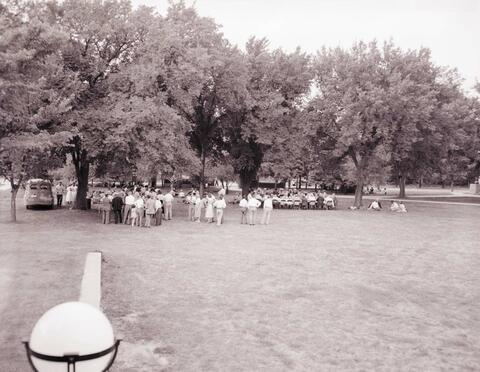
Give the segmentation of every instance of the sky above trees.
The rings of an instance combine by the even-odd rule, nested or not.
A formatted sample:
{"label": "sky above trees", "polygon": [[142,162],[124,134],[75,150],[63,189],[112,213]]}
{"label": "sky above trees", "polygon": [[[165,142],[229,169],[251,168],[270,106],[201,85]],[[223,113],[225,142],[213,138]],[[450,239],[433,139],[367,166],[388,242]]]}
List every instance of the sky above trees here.
{"label": "sky above trees", "polygon": [[[310,53],[316,52],[322,46],[333,47],[338,45],[347,48],[357,41],[376,39],[381,42],[392,38],[396,45],[404,49],[417,49],[422,46],[430,48],[432,52],[432,59],[438,65],[456,67],[465,80],[464,87],[468,92],[473,93],[472,87],[480,77],[480,47],[476,39],[480,32],[480,1],[476,0],[300,0],[293,1],[285,0],[186,0],[187,4],[194,3],[200,15],[214,18],[216,22],[222,25],[222,31],[229,40],[243,48],[250,36],[266,37],[274,48],[281,47],[288,51],[292,51],[298,46]],[[168,0],[131,0],[134,6],[142,5],[155,6],[163,15],[168,6]]]}

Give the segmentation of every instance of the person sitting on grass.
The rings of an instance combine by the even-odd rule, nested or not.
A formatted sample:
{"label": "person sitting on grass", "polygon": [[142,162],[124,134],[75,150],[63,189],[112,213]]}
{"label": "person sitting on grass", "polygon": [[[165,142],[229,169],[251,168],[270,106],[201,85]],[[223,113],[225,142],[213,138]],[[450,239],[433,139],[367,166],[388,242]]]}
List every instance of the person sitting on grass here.
{"label": "person sitting on grass", "polygon": [[335,201],[333,197],[334,196],[328,195],[324,198],[324,204],[327,210],[335,209]]}
{"label": "person sitting on grass", "polygon": [[390,210],[390,211],[395,212],[399,211],[399,204],[395,201],[391,201]]}
{"label": "person sitting on grass", "polygon": [[402,200],[399,204],[399,210],[397,212],[403,213],[407,213],[407,211],[406,207],[403,202]]}
{"label": "person sitting on grass", "polygon": [[369,206],[368,209],[368,210],[381,211],[382,207],[380,202],[379,202],[377,198],[376,200],[372,201]]}
{"label": "person sitting on grass", "polygon": [[325,206],[324,201],[325,199],[322,193],[318,193],[318,196],[316,200],[317,208],[322,209],[324,209]]}

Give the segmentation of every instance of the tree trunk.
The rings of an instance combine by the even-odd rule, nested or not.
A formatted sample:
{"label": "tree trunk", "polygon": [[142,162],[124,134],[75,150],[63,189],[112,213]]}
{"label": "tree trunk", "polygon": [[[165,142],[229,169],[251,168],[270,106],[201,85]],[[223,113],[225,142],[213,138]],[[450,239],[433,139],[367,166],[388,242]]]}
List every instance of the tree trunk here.
{"label": "tree trunk", "polygon": [[451,188],[451,192],[455,191],[454,190],[454,181],[451,181],[450,188]]}
{"label": "tree trunk", "polygon": [[10,201],[11,206],[10,213],[12,222],[16,222],[17,221],[16,216],[16,198],[20,184],[16,185],[15,185],[13,181],[11,181],[11,203]]}
{"label": "tree trunk", "polygon": [[357,181],[355,193],[354,206],[358,208],[359,208],[362,206],[362,202],[364,182],[362,179],[357,180]]}
{"label": "tree trunk", "polygon": [[229,194],[229,181],[227,181],[225,182],[226,186],[226,194]]}
{"label": "tree trunk", "polygon": [[406,196],[406,190],[405,192],[406,184],[406,177],[405,175],[401,175],[399,179],[399,198],[405,198]]}
{"label": "tree trunk", "polygon": [[278,183],[277,179],[274,179],[274,188],[276,191],[277,187],[277,183]]}
{"label": "tree trunk", "polygon": [[288,182],[288,189],[292,188],[291,187],[291,180],[289,177]]}
{"label": "tree trunk", "polygon": [[419,188],[421,189],[423,186],[423,176],[421,176],[419,180]]}
{"label": "tree trunk", "polygon": [[73,156],[73,160],[75,167],[78,186],[77,191],[75,203],[75,208],[85,210],[87,209],[87,202],[86,198],[88,189],[89,165],[90,165],[87,156],[87,151],[82,149],[79,157],[77,152],[77,155]]}
{"label": "tree trunk", "polygon": [[240,174],[240,180],[242,191],[242,195],[247,195],[250,191],[251,185],[256,176],[256,172],[250,171],[242,171]]}
{"label": "tree trunk", "polygon": [[150,184],[152,188],[156,188],[157,184],[157,176],[155,175],[153,176],[152,176],[150,180]]}
{"label": "tree trunk", "polygon": [[364,182],[364,173],[367,163],[367,157],[362,157],[359,159],[357,155],[352,148],[350,155],[357,171],[357,181],[355,193],[354,206],[359,209],[362,205],[362,202]]}
{"label": "tree trunk", "polygon": [[82,166],[81,171],[79,175],[77,175],[78,185],[76,199],[75,204],[75,208],[85,210],[87,209],[87,197],[86,199],[88,188],[89,165],[89,164],[87,163]]}
{"label": "tree trunk", "polygon": [[200,183],[200,187],[199,189],[200,197],[203,197],[205,188],[205,170],[206,156],[205,152],[202,147],[201,156],[201,164]]}

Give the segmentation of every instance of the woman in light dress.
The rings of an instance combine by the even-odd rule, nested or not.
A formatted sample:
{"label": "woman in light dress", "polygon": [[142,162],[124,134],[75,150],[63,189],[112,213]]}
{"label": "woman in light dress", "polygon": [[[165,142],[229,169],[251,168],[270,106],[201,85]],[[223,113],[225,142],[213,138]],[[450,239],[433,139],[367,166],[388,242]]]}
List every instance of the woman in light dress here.
{"label": "woman in light dress", "polygon": [[205,217],[206,218],[208,223],[212,223],[214,218],[214,209],[215,197],[210,193],[209,193],[205,201],[206,206]]}
{"label": "woman in light dress", "polygon": [[75,199],[73,197],[73,184],[69,184],[66,190],[67,190],[66,196],[65,201],[66,199],[67,207],[69,207],[71,210],[72,204],[72,203]]}
{"label": "woman in light dress", "polygon": [[195,200],[195,206],[194,221],[196,222],[200,222],[201,214],[202,210],[204,206],[204,201],[199,195]]}
{"label": "woman in light dress", "polygon": [[74,182],[72,189],[72,209],[75,203],[77,194],[77,190],[78,188],[76,184]]}

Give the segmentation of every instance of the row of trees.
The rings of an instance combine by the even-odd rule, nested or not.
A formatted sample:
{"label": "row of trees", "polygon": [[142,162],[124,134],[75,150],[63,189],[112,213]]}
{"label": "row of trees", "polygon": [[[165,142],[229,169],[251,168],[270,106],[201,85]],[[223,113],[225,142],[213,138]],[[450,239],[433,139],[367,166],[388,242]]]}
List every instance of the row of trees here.
{"label": "row of trees", "polygon": [[174,178],[184,174],[197,175],[203,188],[207,173],[237,174],[245,192],[260,173],[279,179],[304,177],[316,180],[339,179],[355,182],[357,186],[356,205],[360,205],[362,185],[380,177],[399,179],[403,197],[406,179],[420,179],[434,174],[451,182],[474,175],[479,141],[479,100],[465,96],[456,72],[433,65],[428,49],[402,51],[391,43],[357,43],[350,49],[322,49],[314,57],[298,49],[292,53],[270,49],[266,39],[251,38],[242,51],[225,39],[213,19],[200,17],[195,10],[181,2],[172,2],[165,17],[144,6],[134,10],[127,0],[26,2],[10,0],[0,5],[0,171],[12,183],[12,204],[20,183],[27,177],[39,175],[64,164],[68,156],[72,160],[78,182],[76,208],[85,208],[88,181],[93,169],[96,176],[111,175],[118,177],[154,177],[159,171]]}

